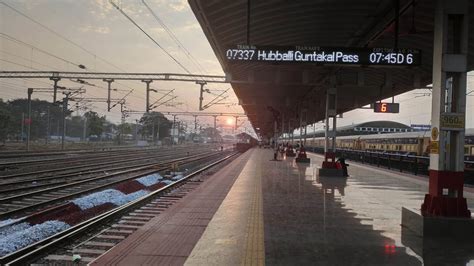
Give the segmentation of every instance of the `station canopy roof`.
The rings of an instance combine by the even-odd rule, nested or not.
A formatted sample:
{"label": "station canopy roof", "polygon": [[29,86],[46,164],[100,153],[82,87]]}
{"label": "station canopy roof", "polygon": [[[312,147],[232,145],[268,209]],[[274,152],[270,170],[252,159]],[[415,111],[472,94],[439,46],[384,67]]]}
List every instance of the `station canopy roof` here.
{"label": "station canopy roof", "polygon": [[[330,0],[301,0],[297,1],[283,0],[264,1],[256,0],[189,0],[190,5],[225,72],[230,79],[233,88],[252,124],[263,135],[269,136],[273,134],[275,119],[280,131],[282,116],[286,122],[291,118],[290,129],[298,128],[300,116],[307,124],[325,119],[325,91],[330,87],[337,87],[337,104],[338,114],[405,92],[431,84],[434,11],[434,0]],[[395,7],[398,1],[398,48],[421,49],[421,64],[417,66],[386,66],[336,65],[305,63],[259,62],[251,61],[234,63],[226,58],[226,50],[237,45],[278,46],[361,47],[376,47],[393,48],[396,42]],[[474,65],[474,34],[469,34],[468,70],[472,70]],[[474,1],[469,1],[469,14],[474,14]],[[469,24],[474,26],[474,15],[470,15]],[[283,126],[288,133],[288,124]]]}

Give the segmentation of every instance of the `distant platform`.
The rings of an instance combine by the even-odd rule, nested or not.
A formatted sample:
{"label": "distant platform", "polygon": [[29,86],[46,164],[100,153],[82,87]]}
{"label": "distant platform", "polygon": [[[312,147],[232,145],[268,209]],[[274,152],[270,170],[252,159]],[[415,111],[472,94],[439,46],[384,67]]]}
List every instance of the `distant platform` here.
{"label": "distant platform", "polygon": [[[400,226],[403,207],[419,210],[427,189],[429,179],[349,162],[349,178],[325,178],[317,176],[317,168],[321,166],[323,157],[308,152],[312,164],[297,164],[293,157],[274,162],[272,150],[253,148],[208,179],[197,189],[193,191],[107,253],[97,259],[93,265],[141,265],[145,264],[188,265],[344,265],[419,265],[423,264],[460,265],[474,262],[474,246],[453,241],[422,239],[412,232]],[[474,210],[474,189],[466,188],[465,194],[470,209]]]}

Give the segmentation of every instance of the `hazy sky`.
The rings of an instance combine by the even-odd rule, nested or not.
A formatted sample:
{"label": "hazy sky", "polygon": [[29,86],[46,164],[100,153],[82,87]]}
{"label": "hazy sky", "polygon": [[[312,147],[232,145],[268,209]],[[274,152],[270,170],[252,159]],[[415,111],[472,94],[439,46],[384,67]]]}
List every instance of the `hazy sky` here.
{"label": "hazy sky", "polygon": [[[0,0],[0,70],[46,70],[85,71],[78,68],[77,63],[87,67],[87,71],[132,72],[161,72],[184,73],[183,69],[174,62],[106,0]],[[198,23],[185,0],[146,0],[150,7],[171,30],[205,70],[206,74],[224,74]],[[429,93],[429,90],[417,90],[396,97],[396,101],[401,103],[401,114],[375,114],[369,110],[357,110],[344,114],[344,118],[339,120],[338,125],[344,125],[372,120],[394,120],[404,123],[430,124],[430,97],[422,93]],[[200,73],[196,67],[172,40],[139,0],[115,0],[115,2],[187,68],[194,73]],[[199,86],[192,83],[174,82],[153,82],[152,87],[156,89],[165,90],[175,89],[177,107],[165,107],[158,110],[174,111],[198,111]],[[143,82],[113,82],[113,87],[120,90],[113,93],[112,98],[120,98],[133,88],[133,94],[127,98],[128,109],[143,111],[145,104],[145,86]],[[48,87],[52,83],[48,80],[32,80],[0,80],[0,98],[7,99],[26,97],[26,87]],[[232,91],[226,101],[235,105],[211,107],[206,111],[243,112]],[[101,81],[93,81],[98,87],[86,86],[86,97],[106,97],[106,83]],[[120,120],[120,111],[118,107],[106,114],[106,103],[90,105],[94,110],[105,115],[115,123]],[[2,1],[51,29],[80,46],[78,47],[22,16],[3,4]],[[474,104],[473,97],[468,97],[467,126],[474,127]],[[209,85],[209,89],[220,90],[230,88],[229,84]],[[51,100],[53,96],[46,94],[34,94],[35,98]],[[77,87],[81,85],[68,81],[62,81],[60,85]],[[199,118],[204,124],[211,125],[212,119]],[[161,97],[160,93],[152,95],[152,100]],[[133,115],[126,120],[132,121],[140,115]],[[24,43],[20,44],[6,36],[10,36]],[[206,101],[211,100],[212,95],[206,95]],[[181,119],[191,121],[191,117]],[[227,118],[221,118],[224,123]],[[470,79],[468,84],[473,85]]]}
{"label": "hazy sky", "polygon": [[[153,72],[186,73],[178,65],[140,31],[106,0],[42,0],[38,1],[16,0],[5,1],[5,3],[53,30],[81,47],[78,47],[22,16],[0,2],[0,70],[45,70],[86,71],[77,67],[78,63],[87,66],[87,71],[132,72]],[[148,4],[159,17],[172,31],[204,69],[204,74],[224,74],[199,25],[185,0],[146,0]],[[141,0],[114,1],[188,69],[193,73],[200,74],[199,70],[173,41],[142,3]],[[175,89],[174,95],[179,97],[174,100],[175,107],[161,107],[156,110],[177,111],[198,111],[199,86],[193,83],[177,82],[153,82],[151,87],[160,90],[168,90]],[[120,98],[133,88],[133,94],[127,98],[128,109],[140,111],[145,110],[145,83],[130,81],[119,81],[111,84],[120,91],[111,93],[113,98]],[[10,79],[0,81],[0,98],[8,99],[26,96],[26,87],[49,87],[52,82],[45,80],[30,81]],[[215,111],[243,113],[242,107],[236,105],[237,99],[231,89],[225,102],[234,105],[217,105],[206,110],[211,112]],[[107,96],[106,83],[101,81],[93,81],[98,87],[86,86],[86,97],[98,97],[102,98]],[[118,122],[121,116],[119,106],[107,114],[105,102],[91,105],[94,110],[107,115],[108,119]],[[212,85],[206,86],[217,92],[230,88],[229,84]],[[35,98],[51,100],[51,94],[33,94]],[[80,84],[61,80],[60,85],[79,87]],[[152,93],[151,102],[161,97],[161,93]],[[197,118],[207,124],[214,124],[211,119]],[[208,93],[205,97],[205,102],[212,100],[213,96]],[[132,121],[141,115],[133,115],[126,120]],[[182,120],[194,121],[192,117],[181,117]],[[12,41],[9,36],[27,44],[20,44],[16,41]],[[227,118],[221,118],[222,122],[226,122]]]}

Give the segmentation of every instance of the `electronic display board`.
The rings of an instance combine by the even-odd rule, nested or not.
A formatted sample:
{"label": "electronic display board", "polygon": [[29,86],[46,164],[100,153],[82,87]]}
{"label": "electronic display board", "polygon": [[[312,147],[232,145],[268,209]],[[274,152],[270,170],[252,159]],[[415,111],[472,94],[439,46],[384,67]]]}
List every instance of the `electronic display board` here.
{"label": "electronic display board", "polygon": [[388,103],[378,102],[374,104],[374,112],[379,113],[399,113],[399,103]]}
{"label": "electronic display board", "polygon": [[230,62],[257,62],[280,63],[302,63],[325,64],[371,65],[409,66],[419,66],[421,63],[421,51],[416,49],[370,48],[352,47],[330,47],[308,46],[294,46],[290,47],[276,46],[265,46],[239,45],[234,48],[225,49],[225,57]]}

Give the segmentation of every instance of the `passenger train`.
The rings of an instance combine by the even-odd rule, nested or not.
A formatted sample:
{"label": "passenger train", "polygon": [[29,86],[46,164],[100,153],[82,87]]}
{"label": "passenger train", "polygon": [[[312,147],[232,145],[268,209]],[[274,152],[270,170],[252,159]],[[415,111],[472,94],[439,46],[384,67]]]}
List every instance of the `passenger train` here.
{"label": "passenger train", "polygon": [[[342,136],[336,138],[336,147],[340,149],[346,149],[366,151],[375,151],[400,154],[405,154],[423,156],[429,156],[430,138],[430,131],[418,131],[416,132],[392,133],[380,134]],[[465,160],[470,161],[474,161],[474,129],[466,129],[465,136],[465,144],[464,148]],[[306,138],[306,146],[320,148],[324,147],[325,137]]]}

